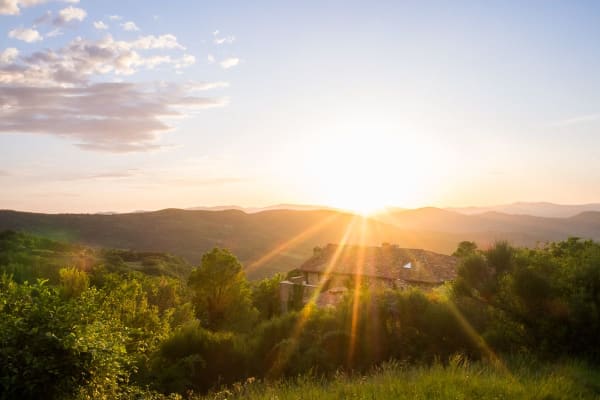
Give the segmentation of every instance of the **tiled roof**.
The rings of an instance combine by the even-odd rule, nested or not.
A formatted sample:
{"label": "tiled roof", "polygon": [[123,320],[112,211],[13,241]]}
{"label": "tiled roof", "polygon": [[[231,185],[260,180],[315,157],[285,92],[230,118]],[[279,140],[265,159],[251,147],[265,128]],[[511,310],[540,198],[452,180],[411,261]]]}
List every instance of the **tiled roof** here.
{"label": "tiled roof", "polygon": [[[355,246],[344,246],[338,251],[339,245],[328,244],[325,248],[315,250],[314,255],[300,267],[300,271],[324,273],[329,268],[331,273],[354,275],[359,273],[365,276],[395,280],[399,279],[410,282],[439,283],[453,279],[456,275],[457,258],[450,256],[436,253],[421,249],[408,249],[386,244],[379,247]],[[336,253],[339,253],[334,263],[333,257]],[[405,268],[409,262],[412,268]]]}

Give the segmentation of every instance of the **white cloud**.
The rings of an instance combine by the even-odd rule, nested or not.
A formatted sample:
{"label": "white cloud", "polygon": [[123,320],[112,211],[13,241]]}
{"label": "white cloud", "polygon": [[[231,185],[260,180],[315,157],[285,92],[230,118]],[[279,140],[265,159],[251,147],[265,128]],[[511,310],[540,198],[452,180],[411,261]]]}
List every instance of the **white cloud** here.
{"label": "white cloud", "polygon": [[102,39],[94,41],[87,40],[80,38],[75,39],[64,47],[54,50],[46,49],[38,51],[22,58],[23,62],[19,64],[0,66],[0,83],[46,86],[59,85],[67,86],[74,85],[87,81],[91,77],[97,75],[130,75],[144,68],[148,69],[170,65],[178,69],[192,65],[195,61],[194,57],[187,54],[177,57],[170,55],[145,55],[147,50],[182,50],[183,46],[178,43],[174,35],[167,34],[159,36],[144,36],[132,41],[116,41],[109,35]]}
{"label": "white cloud", "polygon": [[69,139],[82,149],[111,152],[130,152],[155,150],[162,147],[157,141],[159,135],[173,128],[162,121],[163,117],[183,116],[197,109],[222,106],[226,104],[226,99],[194,96],[186,85],[165,84],[154,86],[126,83],[99,83],[72,88],[53,87],[45,88],[24,86],[0,87],[0,93],[4,102],[10,105],[9,109],[0,111],[0,132],[47,134]]}
{"label": "white cloud", "polygon": [[[200,95],[197,91],[227,87],[226,82],[174,83],[146,84],[117,82],[107,83],[106,80],[118,80],[144,69],[167,67],[177,72],[197,62],[195,56],[184,52],[185,48],[173,34],[139,36],[132,40],[115,40],[110,34],[99,40],[76,38],[60,48],[46,48],[24,55],[12,46],[0,52],[0,132],[43,134],[67,139],[82,149],[109,152],[125,152],[148,151],[166,147],[158,140],[163,133],[174,130],[168,121],[172,118],[180,118],[208,107],[219,107],[227,104],[227,98]],[[68,7],[53,16],[46,13],[41,23],[50,24],[60,18],[60,25],[85,19],[85,10]],[[9,37],[30,42],[43,39],[38,30],[19,28],[10,32]],[[63,32],[59,26],[47,36]]]}
{"label": "white cloud", "polygon": [[43,38],[36,29],[22,28],[17,28],[12,30],[8,34],[9,37],[12,38],[30,43],[42,40]]}
{"label": "white cloud", "polygon": [[184,89],[191,92],[196,91],[202,91],[229,87],[229,83],[222,81],[218,81],[214,82],[189,82],[182,86]]}
{"label": "white cloud", "polygon": [[188,54],[184,54],[183,57],[182,57],[175,62],[175,68],[178,69],[185,68],[195,64],[196,60],[196,58],[192,55]]}
{"label": "white cloud", "polygon": [[229,37],[220,38],[216,38],[214,39],[214,43],[219,45],[225,43],[230,44],[234,42],[235,38],[234,36],[227,36]]}
{"label": "white cloud", "polygon": [[77,21],[81,22],[86,18],[87,12],[83,9],[70,6],[59,11],[59,15],[54,19],[53,23],[57,26],[61,26],[66,24],[72,21]]}
{"label": "white cloud", "polygon": [[80,180],[113,179],[118,179],[134,177],[140,175],[139,169],[135,169],[118,170],[106,171],[87,173],[73,172],[61,174],[57,177],[53,177],[43,176],[44,180],[53,179],[59,181],[75,181]]}
{"label": "white cloud", "polygon": [[226,43],[226,44],[230,44],[234,42],[235,38],[234,36],[230,36],[226,37],[220,38],[215,38],[214,41],[214,43],[218,45]]}
{"label": "white cloud", "polygon": [[[21,8],[33,7],[34,6],[50,2],[53,0],[0,0],[0,15],[16,15],[20,14]],[[71,3],[78,3],[80,0],[57,0],[62,2]]]}
{"label": "white cloud", "polygon": [[102,21],[97,21],[93,22],[94,29],[95,28],[99,30],[105,30],[109,29],[109,26]]}
{"label": "white cloud", "polygon": [[218,45],[225,44],[230,44],[234,42],[236,37],[231,35],[223,37],[219,37],[219,30],[217,30],[213,32],[213,36],[214,36],[213,42]]}
{"label": "white cloud", "polygon": [[591,122],[595,121],[600,120],[600,113],[595,113],[597,114],[592,114],[582,115],[574,117],[561,120],[550,124],[550,126],[557,127],[569,126],[574,125]]}
{"label": "white cloud", "polygon": [[240,61],[240,59],[235,57],[231,57],[225,59],[219,63],[222,68],[224,69],[228,69],[238,65]]}
{"label": "white cloud", "polygon": [[123,17],[119,15],[110,15],[108,18],[113,21],[117,21],[122,20]]}
{"label": "white cloud", "polygon": [[0,64],[9,64],[15,61],[19,54],[19,53],[18,49],[14,48],[6,48],[4,51],[0,52]]}
{"label": "white cloud", "polygon": [[121,26],[125,31],[138,31],[140,30],[138,26],[132,21],[127,21],[129,22],[122,23]]}
{"label": "white cloud", "polygon": [[170,34],[163,34],[165,35],[155,36],[153,35],[143,36],[132,42],[131,41],[131,46],[136,48],[143,49],[176,49],[185,50],[185,47],[178,43],[177,39],[174,35]]}
{"label": "white cloud", "polygon": [[42,15],[34,20],[34,27],[51,22],[52,18],[52,12],[48,10]]}
{"label": "white cloud", "polygon": [[51,31],[46,34],[47,37],[54,37],[63,35],[65,33],[59,28],[57,28]]}
{"label": "white cloud", "polygon": [[207,59],[207,60],[209,64],[213,64],[215,62],[215,58],[212,54],[208,54]]}

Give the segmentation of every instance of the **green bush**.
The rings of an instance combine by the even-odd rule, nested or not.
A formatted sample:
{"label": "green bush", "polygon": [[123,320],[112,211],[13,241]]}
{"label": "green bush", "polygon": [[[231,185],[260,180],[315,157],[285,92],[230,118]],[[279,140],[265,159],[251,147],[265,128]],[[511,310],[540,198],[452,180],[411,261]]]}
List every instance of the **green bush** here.
{"label": "green bush", "polygon": [[115,392],[119,384],[126,383],[127,369],[130,361],[125,350],[125,339],[119,326],[112,323],[98,307],[98,292],[91,290],[84,292],[76,299],[65,300],[57,289],[49,287],[42,281],[32,284],[19,285],[4,277],[0,283],[0,358],[0,385],[2,389],[0,399],[36,399],[43,398],[54,399],[72,396],[76,393],[88,391],[99,394]]}
{"label": "green bush", "polygon": [[197,320],[183,326],[162,342],[158,350],[151,361],[151,367],[149,379],[157,390],[166,393],[174,392],[183,393],[188,390],[205,391],[213,387],[223,384],[231,383],[244,377],[246,373],[246,355],[240,340],[233,333],[215,332],[208,331],[200,325]]}

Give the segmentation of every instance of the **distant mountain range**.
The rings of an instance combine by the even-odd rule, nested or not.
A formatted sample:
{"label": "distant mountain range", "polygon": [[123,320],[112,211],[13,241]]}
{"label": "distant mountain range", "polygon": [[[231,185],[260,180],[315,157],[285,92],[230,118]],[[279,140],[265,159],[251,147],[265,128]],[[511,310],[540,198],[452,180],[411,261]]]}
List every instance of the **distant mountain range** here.
{"label": "distant mountain range", "polygon": [[[575,205],[567,205],[544,202],[515,202],[515,203],[493,206],[451,207],[441,208],[444,210],[456,212],[461,214],[470,215],[482,214],[490,212],[495,212],[514,215],[524,215],[553,218],[564,218],[571,217],[584,212],[591,211],[600,211],[600,203],[595,203]],[[287,204],[278,204],[276,205],[261,207],[246,207],[234,205],[228,206],[218,206],[196,207],[186,208],[190,210],[220,211],[227,210],[239,210],[248,213],[254,213],[272,210],[330,210],[345,211],[338,208],[325,206],[315,205]],[[396,207],[388,207],[387,210],[392,212],[405,211],[415,211],[419,209],[412,209]]]}
{"label": "distant mountain range", "polygon": [[509,239],[522,235],[533,238],[538,241],[556,240],[566,236],[577,236],[589,238],[600,238],[600,211],[589,211],[565,218],[552,218],[527,215],[514,215],[491,211],[468,215],[442,209],[429,207],[425,208],[392,212],[375,216],[380,221],[395,226],[404,230],[438,232],[466,235],[472,234],[498,237],[505,236]]}
{"label": "distant mountain range", "polygon": [[543,217],[560,218],[572,217],[583,212],[592,211],[600,211],[600,203],[596,203],[577,205],[564,205],[545,202],[517,202],[511,204],[487,207],[474,207],[452,208],[446,208],[446,210],[453,211],[468,215],[477,214],[481,214],[487,212],[497,212],[516,215],[527,215]]}
{"label": "distant mountain range", "polygon": [[289,204],[278,204],[270,206],[262,207],[246,207],[234,205],[224,206],[202,206],[186,208],[186,210],[216,211],[233,210],[237,210],[242,211],[246,213],[254,213],[266,211],[277,210],[340,210],[332,207],[325,206],[313,205]]}
{"label": "distant mountain range", "polygon": [[[441,208],[445,210],[460,213],[460,214],[471,215],[481,214],[489,212],[495,212],[514,215],[524,215],[554,218],[564,218],[574,216],[583,212],[592,211],[600,211],[600,203],[595,203],[576,205],[565,205],[546,202],[515,202],[515,203],[493,206],[451,207]],[[235,205],[211,206],[200,206],[185,208],[185,210],[214,211],[237,210],[247,213],[255,213],[274,210],[330,210],[350,212],[350,211],[334,207],[319,205],[287,204],[277,204],[275,205],[260,207],[247,207]],[[385,211],[380,213],[407,211],[415,211],[420,209],[413,209],[397,207],[386,207]],[[117,212],[108,211],[96,213],[105,215],[120,214]],[[132,213],[145,213],[154,211],[142,210],[137,210]]]}
{"label": "distant mountain range", "polygon": [[506,239],[516,245],[534,246],[542,242],[562,240],[572,236],[600,240],[600,211],[586,211],[573,216],[556,218],[528,215],[515,215],[480,209],[480,213],[470,215],[433,207],[410,210],[396,209],[368,218],[359,217],[350,213],[329,209],[312,209],[313,206],[298,206],[309,209],[296,210],[282,209],[249,212],[228,209],[215,211],[170,209],[158,211],[121,214],[44,214],[4,210],[0,212],[0,231],[8,229],[20,230],[54,238],[64,239],[89,245],[143,251],[167,252],[184,257],[192,263],[198,263],[203,253],[215,246],[229,248],[244,263],[251,278],[258,278],[293,269],[311,256],[313,247],[345,241],[349,244],[379,245],[384,242],[393,243],[405,248],[420,248],[450,255],[461,240],[474,240],[483,248],[496,240]]}

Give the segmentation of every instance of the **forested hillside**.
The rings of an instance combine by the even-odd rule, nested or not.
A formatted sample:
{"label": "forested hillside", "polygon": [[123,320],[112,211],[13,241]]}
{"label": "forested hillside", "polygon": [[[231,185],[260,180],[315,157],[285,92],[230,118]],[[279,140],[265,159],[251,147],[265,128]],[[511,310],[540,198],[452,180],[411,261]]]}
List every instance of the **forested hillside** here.
{"label": "forested hillside", "polygon": [[337,307],[317,308],[312,298],[306,306],[291,299],[284,314],[278,295],[281,275],[249,283],[237,258],[225,249],[213,248],[192,268],[173,256],[155,253],[146,254],[89,248],[13,232],[0,234],[0,399],[135,399],[266,398],[297,398],[301,392],[324,398],[332,391],[342,397],[367,395],[377,398],[395,398],[395,390],[418,398],[455,397],[468,392],[474,397],[489,398],[597,398],[600,392],[597,379],[600,360],[600,243],[572,239],[536,249],[516,248],[502,241],[483,251],[471,242],[462,242],[453,254],[460,259],[456,281],[429,291],[388,289],[362,284],[360,280],[349,283],[347,294]]}
{"label": "forested hillside", "polygon": [[238,210],[211,211],[170,209],[154,212],[106,215],[90,214],[42,214],[0,210],[0,229],[13,229],[87,245],[147,252],[166,252],[183,257],[191,263],[199,262],[202,254],[215,246],[229,249],[238,256],[252,280],[295,268],[310,256],[314,247],[340,242],[345,238],[346,242],[379,245],[384,242],[394,243],[407,248],[421,248],[446,254],[450,254],[462,240],[472,240],[484,247],[499,239],[507,239],[516,245],[535,246],[541,242],[563,240],[571,236],[600,240],[600,213],[590,212],[569,218],[546,218],[493,213],[471,216],[433,208],[392,212],[365,219],[352,214],[329,210],[275,210],[248,214]]}

